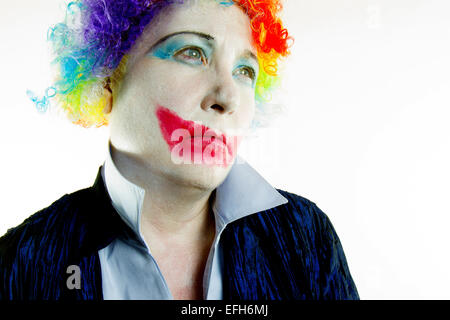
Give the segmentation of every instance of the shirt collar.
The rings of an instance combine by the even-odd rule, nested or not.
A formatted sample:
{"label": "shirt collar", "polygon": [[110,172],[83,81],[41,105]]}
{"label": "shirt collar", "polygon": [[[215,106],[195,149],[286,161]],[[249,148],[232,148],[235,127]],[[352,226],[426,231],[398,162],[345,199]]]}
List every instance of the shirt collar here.
{"label": "shirt collar", "polygon": [[[229,223],[236,220],[255,213],[270,209],[288,202],[288,200],[284,197],[273,187],[253,168],[241,157],[238,155],[227,176],[223,182],[216,188],[216,192],[212,208],[216,218],[220,218],[220,225],[225,226]],[[111,200],[113,206],[128,226],[138,235],[142,238],[140,232],[140,212],[144,198],[145,190],[139,186],[126,179],[119,171],[112,160],[111,154],[110,141],[107,148],[107,154],[105,162],[102,168],[101,173]]]}

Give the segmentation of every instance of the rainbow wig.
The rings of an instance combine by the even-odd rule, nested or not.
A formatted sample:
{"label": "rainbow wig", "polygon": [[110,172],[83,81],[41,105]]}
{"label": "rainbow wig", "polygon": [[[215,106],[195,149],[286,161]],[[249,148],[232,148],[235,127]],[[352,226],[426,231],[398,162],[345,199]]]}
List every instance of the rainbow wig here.
{"label": "rainbow wig", "polygon": [[[163,9],[167,6],[183,2],[183,0],[76,0],[68,3],[65,20],[49,29],[48,38],[52,45],[53,53],[56,57],[51,64],[57,65],[57,74],[54,84],[46,90],[44,97],[39,99],[31,91],[27,92],[39,111],[45,112],[49,105],[49,98],[55,97],[59,106],[65,111],[71,122],[86,127],[100,127],[108,124],[108,117],[103,111],[106,102],[103,89],[106,84],[110,85],[114,95],[122,77],[126,71],[127,54],[148,24]],[[278,63],[280,58],[290,55],[288,40],[291,40],[278,15],[282,9],[281,0],[234,0],[224,1],[216,0],[222,5],[229,6],[234,4],[240,7],[250,18],[253,39],[257,49],[260,70],[255,89],[255,101],[257,106],[269,102],[271,98],[270,91],[279,86]]]}

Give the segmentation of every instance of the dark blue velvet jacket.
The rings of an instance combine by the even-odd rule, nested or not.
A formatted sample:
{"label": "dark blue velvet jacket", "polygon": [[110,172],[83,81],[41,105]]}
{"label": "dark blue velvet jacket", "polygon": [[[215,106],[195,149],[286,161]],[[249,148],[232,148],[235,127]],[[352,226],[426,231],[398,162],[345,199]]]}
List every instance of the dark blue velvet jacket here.
{"label": "dark blue velvet jacket", "polygon": [[[242,218],[227,225],[221,237],[224,250],[224,270],[223,279],[224,300],[232,299],[261,300],[296,299],[360,299],[357,290],[350,273],[340,241],[328,217],[312,202],[305,198],[282,190],[278,190],[289,202],[283,205]],[[102,289],[101,268],[97,252],[123,233],[130,235],[134,232],[125,224],[113,207],[99,170],[94,186],[63,196],[48,207],[37,212],[16,227],[10,229],[0,239],[0,299],[29,300],[103,300]],[[81,270],[81,289],[69,289],[67,285],[68,274],[67,269],[69,265],[78,265]]]}

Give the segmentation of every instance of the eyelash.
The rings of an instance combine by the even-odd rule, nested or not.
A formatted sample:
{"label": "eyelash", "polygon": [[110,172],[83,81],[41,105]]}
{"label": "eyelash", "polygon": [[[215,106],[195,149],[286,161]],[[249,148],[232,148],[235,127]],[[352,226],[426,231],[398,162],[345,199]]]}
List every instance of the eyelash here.
{"label": "eyelash", "polygon": [[[193,50],[197,51],[200,55],[203,64],[208,61],[207,60],[202,49],[198,47],[194,47],[190,46],[192,47],[186,47],[181,49],[174,53],[174,56],[177,56],[184,52],[188,50]],[[249,78],[253,80],[257,79],[256,78],[256,73],[254,69],[250,67],[246,66],[243,66],[245,71],[246,70],[247,70],[249,74]]]}

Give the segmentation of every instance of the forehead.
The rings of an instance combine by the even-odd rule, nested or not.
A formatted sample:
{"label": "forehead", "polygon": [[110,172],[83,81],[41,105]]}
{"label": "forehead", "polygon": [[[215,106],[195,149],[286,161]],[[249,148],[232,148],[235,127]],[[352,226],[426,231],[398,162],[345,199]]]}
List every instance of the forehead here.
{"label": "forehead", "polygon": [[184,3],[171,5],[165,8],[149,23],[131,51],[129,55],[138,55],[143,50],[147,49],[162,37],[172,33],[189,30],[211,35],[219,46],[222,44],[231,44],[238,50],[250,50],[256,54],[256,48],[253,44],[253,41],[249,17],[245,14],[241,8],[236,5],[222,5],[216,0],[185,0]]}

